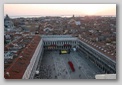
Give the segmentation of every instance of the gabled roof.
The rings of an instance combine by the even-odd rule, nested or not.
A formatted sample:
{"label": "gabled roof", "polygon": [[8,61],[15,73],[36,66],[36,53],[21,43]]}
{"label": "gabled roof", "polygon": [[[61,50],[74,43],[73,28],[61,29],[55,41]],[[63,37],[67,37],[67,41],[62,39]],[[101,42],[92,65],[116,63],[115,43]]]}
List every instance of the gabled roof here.
{"label": "gabled roof", "polygon": [[[84,39],[80,38],[79,37],[80,40],[86,43],[95,49],[107,56],[114,61],[116,61],[116,56],[108,54],[106,51],[105,53],[103,49],[103,51],[99,49],[97,49],[99,48],[85,41]],[[99,46],[101,46],[100,44]]]}
{"label": "gabled roof", "polygon": [[38,36],[34,36],[32,40],[23,50],[20,54],[13,62],[10,66],[5,72],[4,75],[5,79],[21,79],[26,69],[29,64],[32,57],[40,41],[40,37]]}

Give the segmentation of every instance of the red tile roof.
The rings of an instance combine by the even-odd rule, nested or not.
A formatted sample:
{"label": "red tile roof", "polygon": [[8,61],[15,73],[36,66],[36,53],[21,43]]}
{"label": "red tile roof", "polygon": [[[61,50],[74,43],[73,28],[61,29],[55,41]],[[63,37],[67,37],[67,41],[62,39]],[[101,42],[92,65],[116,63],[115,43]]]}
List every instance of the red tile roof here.
{"label": "red tile roof", "polygon": [[15,41],[13,41],[13,42],[8,44],[4,47],[6,49],[4,50],[11,48],[9,47],[13,47],[13,44],[12,43],[14,43],[14,44],[19,41],[23,39],[23,37],[21,37],[21,38]]}
{"label": "red tile roof", "polygon": [[116,56],[115,55],[111,55],[107,53],[106,53],[94,46],[86,42],[81,38],[78,38],[89,45],[99,51],[107,56],[113,60],[116,61]]}
{"label": "red tile roof", "polygon": [[[13,62],[9,68],[7,69],[6,70],[4,74],[5,79],[21,79],[26,69],[29,64],[32,57],[39,43],[40,39],[40,37],[38,36],[34,36],[34,39],[33,37],[32,42],[30,42],[20,54]],[[8,75],[5,73],[9,72],[9,74]]]}

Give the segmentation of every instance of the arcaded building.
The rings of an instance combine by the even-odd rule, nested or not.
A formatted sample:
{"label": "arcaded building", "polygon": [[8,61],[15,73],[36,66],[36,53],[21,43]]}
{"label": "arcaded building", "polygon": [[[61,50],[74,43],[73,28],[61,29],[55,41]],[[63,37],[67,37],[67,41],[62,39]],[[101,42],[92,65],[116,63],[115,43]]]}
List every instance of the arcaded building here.
{"label": "arcaded building", "polygon": [[77,37],[73,37],[70,35],[36,35],[20,56],[18,58],[15,63],[12,64],[15,64],[10,67],[12,68],[7,69],[5,73],[5,78],[8,79],[97,79],[99,75],[114,75],[114,79],[115,78],[116,72],[116,61],[113,60],[107,56],[91,46],[86,43],[79,38]]}

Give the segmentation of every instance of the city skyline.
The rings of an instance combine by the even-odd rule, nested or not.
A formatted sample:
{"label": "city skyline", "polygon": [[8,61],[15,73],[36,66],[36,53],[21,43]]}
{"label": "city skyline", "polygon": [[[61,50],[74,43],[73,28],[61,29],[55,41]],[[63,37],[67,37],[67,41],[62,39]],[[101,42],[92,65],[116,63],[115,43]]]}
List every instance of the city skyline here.
{"label": "city skyline", "polygon": [[[52,11],[51,13],[50,11],[50,16],[46,17],[42,17],[40,16],[38,17],[26,16],[31,18],[25,18],[21,15],[20,18],[12,18],[9,14],[5,16],[4,21],[4,78],[7,79],[103,79],[103,77],[101,78],[103,75],[105,80],[106,79],[116,79],[116,65],[117,59],[116,52],[116,17],[108,16],[95,16],[77,17],[76,12],[73,12],[72,17],[67,17],[51,16]],[[39,7],[35,6],[37,7],[33,8],[32,12]],[[77,7],[74,10],[72,6],[72,10],[76,11]],[[55,9],[59,10],[59,6]],[[55,12],[60,14],[59,12],[55,11]],[[102,6],[101,9],[103,9]],[[23,13],[25,13],[24,10]],[[75,5],[70,5],[73,6]],[[94,12],[95,14],[95,9]]]}
{"label": "city skyline", "polygon": [[103,16],[116,16],[116,4],[4,4],[4,17],[7,13],[10,16],[34,16],[32,15],[36,16],[40,16],[38,15],[43,16],[69,16],[73,15],[80,16],[90,15]]}

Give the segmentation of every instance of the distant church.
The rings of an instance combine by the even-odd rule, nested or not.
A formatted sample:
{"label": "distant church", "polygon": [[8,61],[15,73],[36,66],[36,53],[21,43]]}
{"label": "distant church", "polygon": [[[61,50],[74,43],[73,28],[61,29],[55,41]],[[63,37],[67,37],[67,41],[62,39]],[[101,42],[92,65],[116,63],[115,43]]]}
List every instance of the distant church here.
{"label": "distant church", "polygon": [[4,30],[7,31],[12,31],[14,28],[14,24],[11,19],[10,19],[8,15],[6,15],[4,19]]}

